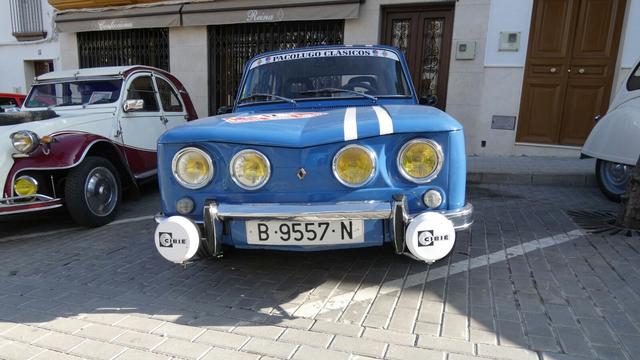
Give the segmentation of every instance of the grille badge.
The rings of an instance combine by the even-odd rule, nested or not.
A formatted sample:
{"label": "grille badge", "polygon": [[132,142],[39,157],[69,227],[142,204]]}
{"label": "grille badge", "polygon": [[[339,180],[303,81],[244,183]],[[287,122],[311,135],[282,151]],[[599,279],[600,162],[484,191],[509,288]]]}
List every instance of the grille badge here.
{"label": "grille badge", "polygon": [[297,172],[297,176],[299,180],[303,180],[307,173],[305,169],[304,168],[300,168]]}

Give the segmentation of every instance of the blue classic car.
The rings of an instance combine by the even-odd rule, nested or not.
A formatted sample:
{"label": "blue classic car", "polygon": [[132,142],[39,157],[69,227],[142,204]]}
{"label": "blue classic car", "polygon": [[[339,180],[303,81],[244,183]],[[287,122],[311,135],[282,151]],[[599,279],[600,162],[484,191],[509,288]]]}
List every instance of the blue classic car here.
{"label": "blue classic car", "polygon": [[466,169],[463,128],[460,123],[445,113],[418,100],[403,55],[394,48],[379,46],[325,46],[266,53],[251,59],[247,64],[232,112],[194,121],[166,132],[158,142],[158,175],[161,189],[162,211],[156,218],[155,245],[161,255],[171,262],[184,263],[197,255],[201,258],[221,255],[225,247],[298,251],[312,251],[379,246],[389,243],[398,254],[405,254],[420,261],[433,262],[446,256],[452,249],[457,231],[468,228],[472,222],[472,206],[465,202]]}

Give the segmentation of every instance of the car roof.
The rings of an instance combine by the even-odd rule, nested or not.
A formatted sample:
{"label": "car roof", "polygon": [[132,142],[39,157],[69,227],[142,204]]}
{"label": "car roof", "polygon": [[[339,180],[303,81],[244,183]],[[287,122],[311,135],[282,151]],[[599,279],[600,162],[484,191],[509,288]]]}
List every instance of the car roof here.
{"label": "car roof", "polygon": [[43,81],[56,79],[71,78],[88,77],[111,76],[123,75],[137,68],[152,70],[160,70],[149,66],[133,65],[128,66],[122,66],[100,67],[53,71],[36,77],[36,81]]}

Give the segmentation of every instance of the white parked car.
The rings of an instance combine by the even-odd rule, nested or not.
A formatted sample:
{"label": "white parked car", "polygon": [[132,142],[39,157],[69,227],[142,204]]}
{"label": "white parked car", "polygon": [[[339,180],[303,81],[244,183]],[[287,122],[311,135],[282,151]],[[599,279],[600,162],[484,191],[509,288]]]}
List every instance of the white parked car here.
{"label": "white parked car", "polygon": [[155,175],[157,166],[157,138],[167,130],[197,117],[188,94],[180,82],[168,72],[147,66],[128,66],[59,71],[38,76],[19,113],[0,113],[0,216],[55,208],[65,205],[73,219],[82,225],[95,226],[106,224],[114,218],[122,197],[122,189],[137,187],[139,182]]}
{"label": "white parked car", "polygon": [[596,158],[596,176],[599,187],[608,198],[614,201],[620,201],[620,197],[625,193],[631,174],[631,170],[636,164],[640,155],[640,62],[639,62],[616,94],[606,115],[599,119],[586,141],[582,149],[582,156]]}

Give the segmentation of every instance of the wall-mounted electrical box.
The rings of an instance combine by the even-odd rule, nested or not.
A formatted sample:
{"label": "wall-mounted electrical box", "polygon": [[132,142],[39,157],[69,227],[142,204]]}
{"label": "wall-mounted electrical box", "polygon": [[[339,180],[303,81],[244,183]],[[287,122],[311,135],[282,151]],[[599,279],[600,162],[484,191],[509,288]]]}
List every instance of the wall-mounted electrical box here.
{"label": "wall-mounted electrical box", "polygon": [[456,60],[471,60],[475,59],[476,45],[476,41],[457,41],[456,43],[455,56]]}
{"label": "wall-mounted electrical box", "polygon": [[511,51],[515,52],[519,51],[521,32],[500,32],[499,51]]}

